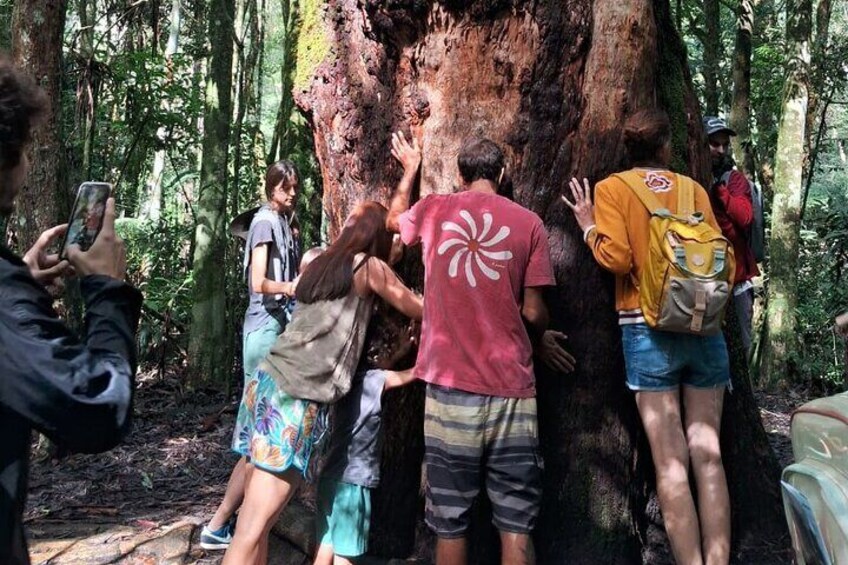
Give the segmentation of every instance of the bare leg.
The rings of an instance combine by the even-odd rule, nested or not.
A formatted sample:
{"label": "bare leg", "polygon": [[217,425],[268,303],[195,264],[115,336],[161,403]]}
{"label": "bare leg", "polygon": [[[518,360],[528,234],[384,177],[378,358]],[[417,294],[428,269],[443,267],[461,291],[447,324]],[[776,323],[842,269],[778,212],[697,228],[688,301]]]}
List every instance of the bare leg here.
{"label": "bare leg", "polygon": [[465,538],[439,538],[437,542],[436,555],[436,565],[465,565],[467,562],[467,548]]}
{"label": "bare leg", "polygon": [[506,532],[500,532],[501,545],[502,549],[502,565],[535,565],[536,561],[534,547],[532,539],[529,535]]}
{"label": "bare leg", "polygon": [[638,392],[635,399],[650,445],[656,472],[658,495],[663,518],[674,556],[678,565],[703,565],[701,549],[699,524],[688,479],[689,453],[681,422],[679,390],[658,392]]}
{"label": "bare leg", "polygon": [[332,545],[321,544],[319,547],[312,565],[333,565],[334,551]]}
{"label": "bare leg", "polygon": [[238,520],[234,538],[223,559],[223,565],[264,565],[267,561],[267,551],[268,535],[277,518],[296,490],[303,478],[296,469],[290,469],[278,475],[256,468],[250,474],[245,494],[245,498]]}
{"label": "bare leg", "polygon": [[340,556],[336,555],[333,561],[333,565],[353,565],[353,562],[348,559],[345,557]]}
{"label": "bare leg", "polygon": [[683,387],[683,402],[685,409],[686,431],[687,441],[697,488],[703,551],[707,565],[726,565],[729,561],[731,527],[729,494],[720,450],[719,435],[725,387],[709,389],[699,389],[692,387]]}
{"label": "bare leg", "polygon": [[208,524],[208,528],[213,531],[217,530],[224,526],[238,509],[241,505],[244,498],[245,486],[245,475],[246,457],[241,457],[236,464],[231,473],[224,496],[215,513]]}

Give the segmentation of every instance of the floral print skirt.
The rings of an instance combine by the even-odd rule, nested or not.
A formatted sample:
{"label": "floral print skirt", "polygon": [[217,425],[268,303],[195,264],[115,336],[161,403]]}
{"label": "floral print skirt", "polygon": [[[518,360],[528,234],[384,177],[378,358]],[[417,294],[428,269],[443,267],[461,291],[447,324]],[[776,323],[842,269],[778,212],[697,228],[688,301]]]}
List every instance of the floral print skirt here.
{"label": "floral print skirt", "polygon": [[292,467],[296,468],[304,477],[309,478],[310,460],[316,446],[326,430],[327,414],[325,407],[315,402],[291,397],[279,388],[273,377],[261,370],[256,370],[246,383],[238,413],[232,444],[233,451],[246,457],[252,464],[269,472],[280,473]]}

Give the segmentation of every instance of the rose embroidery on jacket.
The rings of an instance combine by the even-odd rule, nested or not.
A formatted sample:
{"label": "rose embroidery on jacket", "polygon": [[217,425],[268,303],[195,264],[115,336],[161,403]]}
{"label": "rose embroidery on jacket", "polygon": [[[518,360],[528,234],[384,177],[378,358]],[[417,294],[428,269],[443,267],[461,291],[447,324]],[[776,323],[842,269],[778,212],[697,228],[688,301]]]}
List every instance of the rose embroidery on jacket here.
{"label": "rose embroidery on jacket", "polygon": [[443,222],[441,227],[445,231],[451,231],[460,235],[446,240],[439,245],[437,252],[440,256],[445,254],[454,247],[459,247],[453,252],[448,269],[448,273],[451,278],[455,278],[459,275],[460,264],[462,264],[466,279],[472,288],[477,287],[477,276],[474,271],[479,270],[484,276],[492,280],[499,280],[501,275],[482,259],[486,258],[490,262],[506,261],[512,259],[512,253],[508,250],[496,250],[490,249],[505,240],[510,234],[509,227],[503,226],[487,239],[492,229],[493,219],[491,213],[482,213],[482,229],[478,230],[478,226],[471,214],[466,210],[460,210],[459,214],[466,224],[467,228],[457,223],[449,221]]}
{"label": "rose embroidery on jacket", "polygon": [[668,192],[672,189],[673,183],[669,178],[659,173],[652,171],[646,173],[645,182],[646,186],[652,191],[656,193]]}

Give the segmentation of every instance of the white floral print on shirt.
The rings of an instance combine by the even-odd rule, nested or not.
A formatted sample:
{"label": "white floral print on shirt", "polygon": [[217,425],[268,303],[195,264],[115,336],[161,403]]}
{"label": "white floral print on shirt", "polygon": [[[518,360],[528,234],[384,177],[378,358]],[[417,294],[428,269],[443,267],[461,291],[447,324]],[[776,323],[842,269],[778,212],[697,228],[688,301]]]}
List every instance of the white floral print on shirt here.
{"label": "white floral print on shirt", "polygon": [[491,213],[485,212],[482,216],[482,229],[478,230],[478,226],[471,214],[463,209],[458,212],[467,225],[467,228],[455,222],[447,221],[443,222],[441,227],[445,231],[451,231],[457,233],[460,237],[453,237],[442,242],[437,249],[438,255],[443,255],[453,248],[458,246],[451,258],[448,269],[448,273],[451,278],[455,278],[459,275],[460,263],[464,260],[464,273],[469,285],[474,289],[477,285],[477,276],[474,271],[478,269],[486,278],[499,281],[501,274],[491,267],[483,258],[487,259],[489,263],[511,260],[513,255],[509,250],[498,251],[491,248],[505,240],[510,234],[509,226],[502,226],[490,237],[486,239],[492,230],[493,219]]}

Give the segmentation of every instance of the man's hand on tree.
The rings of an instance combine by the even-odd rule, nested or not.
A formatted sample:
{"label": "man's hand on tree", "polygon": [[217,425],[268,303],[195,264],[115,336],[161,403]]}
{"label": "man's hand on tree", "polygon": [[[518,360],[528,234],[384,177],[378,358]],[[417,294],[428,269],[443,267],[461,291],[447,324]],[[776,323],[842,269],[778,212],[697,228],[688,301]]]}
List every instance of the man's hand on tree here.
{"label": "man's hand on tree", "polygon": [[405,175],[411,175],[417,173],[419,167],[421,162],[421,152],[417,138],[413,136],[411,144],[407,141],[405,135],[399,131],[392,134],[392,145],[391,154],[402,164]]}
{"label": "man's hand on tree", "polygon": [[561,332],[551,330],[547,330],[538,344],[536,348],[536,354],[548,367],[557,372],[566,373],[573,372],[576,364],[575,358],[560,345],[558,340],[564,340],[568,337]]}
{"label": "man's hand on tree", "polygon": [[28,267],[33,278],[45,287],[52,286],[62,286],[61,277],[66,274],[69,267],[68,261],[59,259],[58,254],[48,254],[47,250],[55,241],[63,236],[68,228],[67,223],[50,229],[43,232],[35,243],[26,253],[23,257],[23,261]]}

